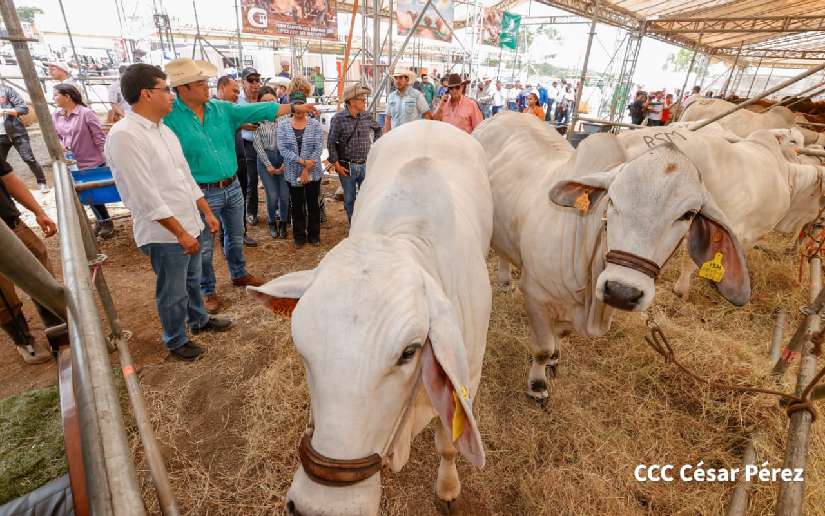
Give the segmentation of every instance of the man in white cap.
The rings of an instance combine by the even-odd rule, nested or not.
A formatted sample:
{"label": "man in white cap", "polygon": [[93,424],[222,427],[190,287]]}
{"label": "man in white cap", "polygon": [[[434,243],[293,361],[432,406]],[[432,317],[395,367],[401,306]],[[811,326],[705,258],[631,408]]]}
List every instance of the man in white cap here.
{"label": "man in white cap", "polygon": [[416,80],[416,73],[406,69],[398,69],[393,74],[396,90],[388,95],[387,106],[387,112],[385,117],[384,128],[385,133],[405,123],[423,118],[432,119],[430,108],[422,92],[415,89],[410,85]]}
{"label": "man in white cap", "polygon": [[[208,78],[216,75],[216,67],[205,61],[197,61],[187,58],[179,58],[165,65],[170,84],[177,94],[172,110],[164,119],[164,123],[178,136],[193,177],[200,187],[211,210],[221,221],[224,231],[223,252],[227,261],[233,286],[263,285],[264,279],[248,273],[243,251],[244,217],[244,198],[237,176],[237,164],[234,133],[243,125],[277,118],[295,111],[318,112],[311,104],[297,105],[269,103],[235,104],[209,98]],[[212,262],[214,243],[212,235],[205,232],[199,237],[203,261],[201,284],[205,307],[209,313],[217,313],[221,307],[215,291],[216,280]]]}

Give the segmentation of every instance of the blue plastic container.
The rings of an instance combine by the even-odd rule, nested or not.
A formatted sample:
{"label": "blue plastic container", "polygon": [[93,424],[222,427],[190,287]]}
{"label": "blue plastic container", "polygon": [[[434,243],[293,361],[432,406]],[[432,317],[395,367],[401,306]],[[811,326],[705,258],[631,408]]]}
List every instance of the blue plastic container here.
{"label": "blue plastic container", "polygon": [[[122,201],[116,186],[112,185],[79,192],[79,197],[82,204],[89,205],[116,203]],[[74,171],[71,172],[75,183],[79,184],[110,179],[113,177],[109,167],[100,167]]]}

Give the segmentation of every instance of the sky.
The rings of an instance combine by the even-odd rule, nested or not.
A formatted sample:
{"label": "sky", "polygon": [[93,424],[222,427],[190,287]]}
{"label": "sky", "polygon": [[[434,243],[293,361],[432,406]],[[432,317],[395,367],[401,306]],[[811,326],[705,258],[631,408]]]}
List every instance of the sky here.
{"label": "sky", "polygon": [[[675,73],[662,69],[670,55],[678,51],[678,47],[645,37],[643,42],[635,76],[636,82],[650,89],[666,88],[670,91],[681,87],[684,80],[684,72]],[[79,34],[106,34],[117,37],[121,31],[114,0],[98,0],[94,2],[94,13],[89,12],[90,4],[89,0],[63,0],[67,18],[73,32]],[[554,26],[562,38],[562,45],[548,45],[546,41],[533,46],[532,61],[541,61],[548,53],[556,55],[549,62],[559,67],[579,68],[583,61],[589,25],[560,25]],[[233,0],[197,0],[198,17],[202,28],[235,29],[235,12]],[[590,58],[589,69],[599,72],[605,72],[623,31],[599,23]],[[127,16],[136,21],[128,22],[125,31],[136,35],[153,30],[151,23],[153,0],[122,0]],[[17,4],[41,7],[46,14],[37,17],[37,27],[42,30],[63,32],[65,28],[60,12],[58,0],[26,0]],[[161,0],[173,24],[194,26],[195,20],[192,0]],[[564,11],[529,1],[518,5],[512,12],[524,15],[542,16],[567,15]],[[348,16],[339,12],[339,33],[344,34],[348,28]],[[725,68],[718,64],[708,75],[719,73]],[[486,0],[486,4],[492,4],[495,0]],[[361,33],[356,27],[356,35]]]}

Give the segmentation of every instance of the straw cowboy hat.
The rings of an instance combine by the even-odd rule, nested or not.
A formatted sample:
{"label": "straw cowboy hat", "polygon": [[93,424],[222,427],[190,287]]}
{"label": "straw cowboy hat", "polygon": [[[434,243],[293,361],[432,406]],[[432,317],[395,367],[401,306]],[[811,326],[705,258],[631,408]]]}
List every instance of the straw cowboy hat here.
{"label": "straw cowboy hat", "polygon": [[364,95],[368,95],[371,93],[371,89],[367,87],[360,85],[351,85],[344,90],[343,95],[343,101],[346,102],[356,97]]}
{"label": "straw cowboy hat", "polygon": [[210,78],[217,74],[217,68],[207,61],[193,60],[189,58],[180,58],[171,61],[165,65],[165,70],[169,78],[170,86],[175,87]]}
{"label": "straw cowboy hat", "polygon": [[408,77],[410,83],[414,82],[418,76],[414,72],[408,69],[402,68],[398,68],[400,69],[395,70],[392,75],[393,77],[404,76]]}
{"label": "straw cowboy hat", "polygon": [[469,83],[469,80],[462,80],[460,75],[456,73],[451,73],[448,77],[448,82],[446,86],[449,88],[454,87],[461,86]]}

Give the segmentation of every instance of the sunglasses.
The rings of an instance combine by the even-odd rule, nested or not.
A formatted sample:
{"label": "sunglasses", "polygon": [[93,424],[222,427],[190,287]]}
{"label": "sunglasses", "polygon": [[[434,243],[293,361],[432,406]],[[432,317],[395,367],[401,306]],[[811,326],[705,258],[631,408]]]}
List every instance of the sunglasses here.
{"label": "sunglasses", "polygon": [[448,87],[448,90],[458,90],[462,88],[461,86],[452,86]]}
{"label": "sunglasses", "polygon": [[262,79],[258,78],[247,78],[246,81],[250,83],[260,83]]}

